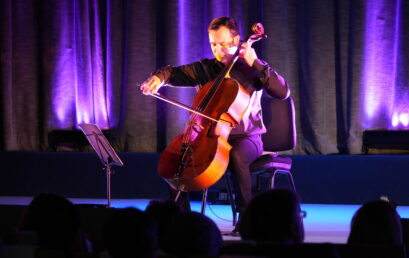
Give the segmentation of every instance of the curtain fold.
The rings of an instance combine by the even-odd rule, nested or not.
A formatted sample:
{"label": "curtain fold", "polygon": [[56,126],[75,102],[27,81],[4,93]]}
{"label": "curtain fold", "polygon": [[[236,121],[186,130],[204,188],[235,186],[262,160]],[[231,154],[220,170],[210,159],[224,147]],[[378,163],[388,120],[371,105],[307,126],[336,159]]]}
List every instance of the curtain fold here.
{"label": "curtain fold", "polygon": [[[289,82],[296,109],[297,147],[290,154],[312,154],[361,153],[363,131],[377,129],[392,130],[396,129],[409,130],[409,2],[402,0],[349,1],[333,0],[279,0],[275,1],[223,0],[198,1],[178,0],[126,0],[122,1],[104,0],[0,0],[0,52],[1,56],[0,71],[1,99],[0,120],[0,150],[15,150],[38,151],[49,149],[48,134],[54,130],[77,130],[80,123],[94,123],[112,132],[112,142],[118,151],[154,152],[163,150],[174,136],[182,131],[189,113],[140,93],[138,86],[155,69],[165,65],[178,65],[212,57],[206,27],[212,19],[219,16],[232,16],[239,20],[242,39],[250,34],[250,27],[255,22],[263,22],[268,38],[254,45],[260,58],[264,59]],[[167,87],[160,91],[189,105],[196,90]]]}

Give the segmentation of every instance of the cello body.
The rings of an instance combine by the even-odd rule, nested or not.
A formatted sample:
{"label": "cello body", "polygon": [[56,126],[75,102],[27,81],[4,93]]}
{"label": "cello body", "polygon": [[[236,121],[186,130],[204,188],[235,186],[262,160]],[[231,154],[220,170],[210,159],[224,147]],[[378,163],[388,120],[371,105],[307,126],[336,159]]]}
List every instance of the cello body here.
{"label": "cello body", "polygon": [[248,92],[235,80],[225,78],[213,93],[209,94],[213,87],[213,82],[209,82],[202,87],[196,95],[193,101],[193,108],[200,109],[203,102],[207,102],[205,106],[201,111],[218,120],[218,122],[213,121],[201,116],[192,114],[183,132],[175,137],[162,154],[158,166],[158,172],[174,189],[182,191],[195,191],[204,189],[209,187],[218,181],[223,175],[228,165],[229,159],[229,152],[231,147],[227,141],[230,132],[235,125],[239,123],[249,104],[250,96]]}

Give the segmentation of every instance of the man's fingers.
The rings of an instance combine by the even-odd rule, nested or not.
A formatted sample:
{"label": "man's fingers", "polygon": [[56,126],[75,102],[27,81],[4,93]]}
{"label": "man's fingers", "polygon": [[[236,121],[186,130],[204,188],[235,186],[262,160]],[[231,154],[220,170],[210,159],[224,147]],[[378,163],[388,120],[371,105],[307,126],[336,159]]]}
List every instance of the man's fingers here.
{"label": "man's fingers", "polygon": [[157,92],[159,88],[159,85],[154,85],[151,89],[150,95],[151,94],[153,94]]}
{"label": "man's fingers", "polygon": [[144,94],[149,95],[154,93],[157,92],[159,84],[158,86],[156,82],[153,78],[150,78],[147,83],[146,83],[144,88],[143,91]]}
{"label": "man's fingers", "polygon": [[159,78],[155,76],[152,76],[146,80],[141,84],[140,89],[145,95],[149,95],[157,92],[161,86],[161,82]]}
{"label": "man's fingers", "polygon": [[150,78],[146,80],[141,84],[140,89],[141,91],[142,89],[143,94],[148,94],[150,87],[151,89],[152,78]]}

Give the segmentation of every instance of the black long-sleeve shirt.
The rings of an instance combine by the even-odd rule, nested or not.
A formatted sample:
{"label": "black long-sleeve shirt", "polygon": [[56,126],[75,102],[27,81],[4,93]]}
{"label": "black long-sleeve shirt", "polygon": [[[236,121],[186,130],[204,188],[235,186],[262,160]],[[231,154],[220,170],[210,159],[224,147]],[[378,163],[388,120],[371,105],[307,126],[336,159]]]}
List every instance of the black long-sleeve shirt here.
{"label": "black long-sleeve shirt", "polygon": [[[249,106],[242,118],[241,123],[233,128],[230,135],[246,135],[261,134],[266,132],[262,119],[262,114],[260,101],[263,89],[272,96],[277,98],[284,99],[288,97],[290,92],[287,83],[282,83],[279,79],[277,73],[264,61],[256,59],[252,67],[247,64],[244,59],[239,58],[231,70],[229,74],[231,78],[237,80],[251,96]],[[166,66],[155,71],[153,74],[157,76],[166,84],[176,86],[200,86],[205,84],[210,81],[214,80],[222,70],[225,65],[215,59],[204,59],[193,63],[176,67]]]}

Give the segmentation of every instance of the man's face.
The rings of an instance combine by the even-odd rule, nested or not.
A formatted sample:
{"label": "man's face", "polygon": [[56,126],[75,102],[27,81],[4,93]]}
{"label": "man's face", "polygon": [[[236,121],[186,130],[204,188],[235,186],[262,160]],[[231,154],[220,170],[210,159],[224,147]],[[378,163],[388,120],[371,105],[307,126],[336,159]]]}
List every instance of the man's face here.
{"label": "man's face", "polygon": [[234,53],[239,42],[240,37],[241,36],[237,35],[233,37],[230,31],[227,27],[223,26],[222,26],[218,28],[220,29],[214,30],[210,30],[209,33],[209,40],[211,47],[213,53],[216,59],[224,63],[228,61],[226,57],[226,53],[230,54],[234,54]]}

